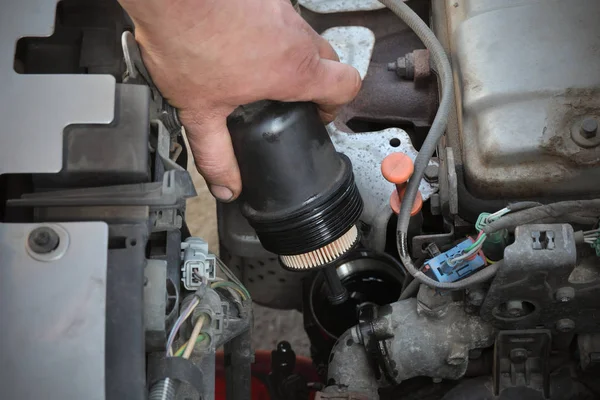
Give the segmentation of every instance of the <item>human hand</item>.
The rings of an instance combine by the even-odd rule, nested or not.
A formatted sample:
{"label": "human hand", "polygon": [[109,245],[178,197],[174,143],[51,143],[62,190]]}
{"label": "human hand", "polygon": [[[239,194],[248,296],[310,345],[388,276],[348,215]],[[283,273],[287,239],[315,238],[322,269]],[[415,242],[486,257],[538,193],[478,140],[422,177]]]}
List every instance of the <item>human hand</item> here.
{"label": "human hand", "polygon": [[354,98],[360,89],[361,81],[359,74],[353,67],[339,63],[334,49],[302,19],[287,0],[119,0],[136,24],[135,36],[142,50],[144,62],[159,90],[179,112],[179,117],[185,128],[197,168],[206,180],[213,195],[220,200],[231,201],[241,193],[241,180],[225,119],[237,106],[264,99],[284,101],[315,101],[319,106],[322,118],[327,122],[333,120],[336,109]]}

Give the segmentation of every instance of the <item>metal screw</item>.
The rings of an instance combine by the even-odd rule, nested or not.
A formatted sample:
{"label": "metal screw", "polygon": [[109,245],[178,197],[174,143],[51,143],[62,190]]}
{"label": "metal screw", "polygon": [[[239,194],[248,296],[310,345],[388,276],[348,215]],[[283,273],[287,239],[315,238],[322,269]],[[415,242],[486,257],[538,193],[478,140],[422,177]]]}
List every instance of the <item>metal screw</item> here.
{"label": "metal screw", "polygon": [[528,353],[526,349],[520,348],[515,348],[517,349],[512,349],[509,356],[511,361],[514,363],[522,363],[527,360],[528,356]]}
{"label": "metal screw", "polygon": [[436,165],[428,165],[425,170],[424,176],[426,181],[430,183],[437,182],[439,177],[439,167]]}
{"label": "metal screw", "polygon": [[574,297],[575,296],[575,292],[573,288],[571,287],[562,287],[557,290],[555,294],[555,299],[558,301],[563,302],[567,302],[571,301]]}
{"label": "metal screw", "polygon": [[148,399],[151,400],[174,400],[176,395],[178,383],[174,380],[169,378],[164,379],[159,381],[151,388]]}
{"label": "metal screw", "polygon": [[585,118],[582,122],[580,131],[582,136],[588,139],[590,139],[596,136],[598,129],[598,122],[593,118]]}
{"label": "metal screw", "polygon": [[28,244],[31,250],[36,253],[41,254],[46,254],[51,252],[55,250],[58,246],[60,242],[59,236],[52,228],[48,227],[40,227],[33,230],[29,235],[28,240]]}
{"label": "metal screw", "polygon": [[569,319],[562,319],[556,322],[556,329],[560,332],[566,333],[571,331],[575,328],[575,324],[573,320]]}
{"label": "metal screw", "polygon": [[523,306],[523,302],[519,300],[511,300],[506,303],[506,309],[508,314],[512,317],[519,317],[523,314],[524,310]]}

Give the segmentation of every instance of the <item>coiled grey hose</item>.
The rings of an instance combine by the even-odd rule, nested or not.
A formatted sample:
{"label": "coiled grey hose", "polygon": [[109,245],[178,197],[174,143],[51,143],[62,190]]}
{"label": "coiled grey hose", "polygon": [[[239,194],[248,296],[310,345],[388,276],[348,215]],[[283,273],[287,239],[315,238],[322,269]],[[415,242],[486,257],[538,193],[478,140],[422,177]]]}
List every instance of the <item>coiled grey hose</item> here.
{"label": "coiled grey hose", "polygon": [[439,141],[445,132],[453,100],[453,79],[450,63],[443,47],[424,21],[408,6],[401,0],[379,0],[410,27],[426,46],[430,53],[434,68],[439,73],[441,88],[441,98],[439,107],[429,132],[415,160],[414,167],[414,172],[408,184],[401,206],[398,218],[397,231],[397,245],[400,258],[408,271],[415,279],[426,285],[442,289],[457,290],[490,279],[498,268],[497,263],[458,282],[446,283],[436,281],[415,268],[408,253],[407,238],[407,232],[410,219],[410,213],[426,168],[437,147]]}

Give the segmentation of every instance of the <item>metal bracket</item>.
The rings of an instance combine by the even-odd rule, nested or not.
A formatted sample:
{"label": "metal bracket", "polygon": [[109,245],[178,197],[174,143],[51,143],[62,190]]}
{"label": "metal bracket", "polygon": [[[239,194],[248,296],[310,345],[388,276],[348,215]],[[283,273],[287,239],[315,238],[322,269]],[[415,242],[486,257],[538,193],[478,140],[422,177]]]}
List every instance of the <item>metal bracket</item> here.
{"label": "metal bracket", "polygon": [[494,393],[497,397],[504,388],[523,386],[542,391],[545,398],[549,398],[550,393],[549,368],[549,360],[551,341],[551,334],[549,330],[534,330],[504,331],[499,332],[496,340],[494,356]]}
{"label": "metal bracket", "polygon": [[390,358],[390,352],[387,344],[387,340],[393,338],[393,334],[386,329],[386,327],[379,323],[379,320],[385,323],[385,319],[378,319],[378,308],[372,304],[368,304],[359,310],[359,318],[360,322],[357,328],[366,351],[370,366],[377,380],[381,380],[382,376],[389,385],[397,385],[400,383],[395,378],[398,374]]}

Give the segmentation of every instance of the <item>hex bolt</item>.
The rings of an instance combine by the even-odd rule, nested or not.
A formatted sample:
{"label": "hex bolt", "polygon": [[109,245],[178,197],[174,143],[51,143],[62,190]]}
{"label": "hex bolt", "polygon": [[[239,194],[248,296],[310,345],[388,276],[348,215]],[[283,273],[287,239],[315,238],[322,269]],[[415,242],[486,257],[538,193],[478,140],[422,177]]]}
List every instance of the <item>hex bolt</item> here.
{"label": "hex bolt", "polygon": [[575,292],[574,288],[570,287],[562,287],[557,290],[555,294],[555,299],[558,301],[563,302],[565,303],[570,301],[574,298],[575,294]]}
{"label": "hex bolt", "polygon": [[28,245],[32,251],[38,254],[46,254],[51,252],[55,250],[58,246],[60,242],[59,236],[56,231],[49,227],[38,227],[32,231],[29,235],[28,240]]}
{"label": "hex bolt", "polygon": [[410,53],[404,56],[399,58],[394,62],[388,63],[387,68],[390,71],[395,71],[398,77],[405,79],[412,80],[414,77],[414,63],[412,60],[412,54]]}
{"label": "hex bolt", "polygon": [[436,165],[428,165],[425,170],[424,177],[427,182],[432,183],[438,182],[439,174],[439,167]]}
{"label": "hex bolt", "polygon": [[510,359],[513,363],[520,364],[526,361],[528,357],[528,353],[526,349],[521,348],[517,348],[511,350],[509,355]]}
{"label": "hex bolt", "polygon": [[522,301],[518,300],[511,300],[506,303],[506,308],[507,312],[510,317],[518,317],[522,316],[524,312],[523,303]]}
{"label": "hex bolt", "polygon": [[561,319],[556,322],[556,328],[559,332],[566,333],[572,331],[575,327],[575,323],[573,320],[564,318],[566,319]]}
{"label": "hex bolt", "polygon": [[587,117],[589,118],[586,118],[582,121],[580,131],[582,136],[588,139],[594,138],[597,134],[598,128],[598,122],[593,118]]}

